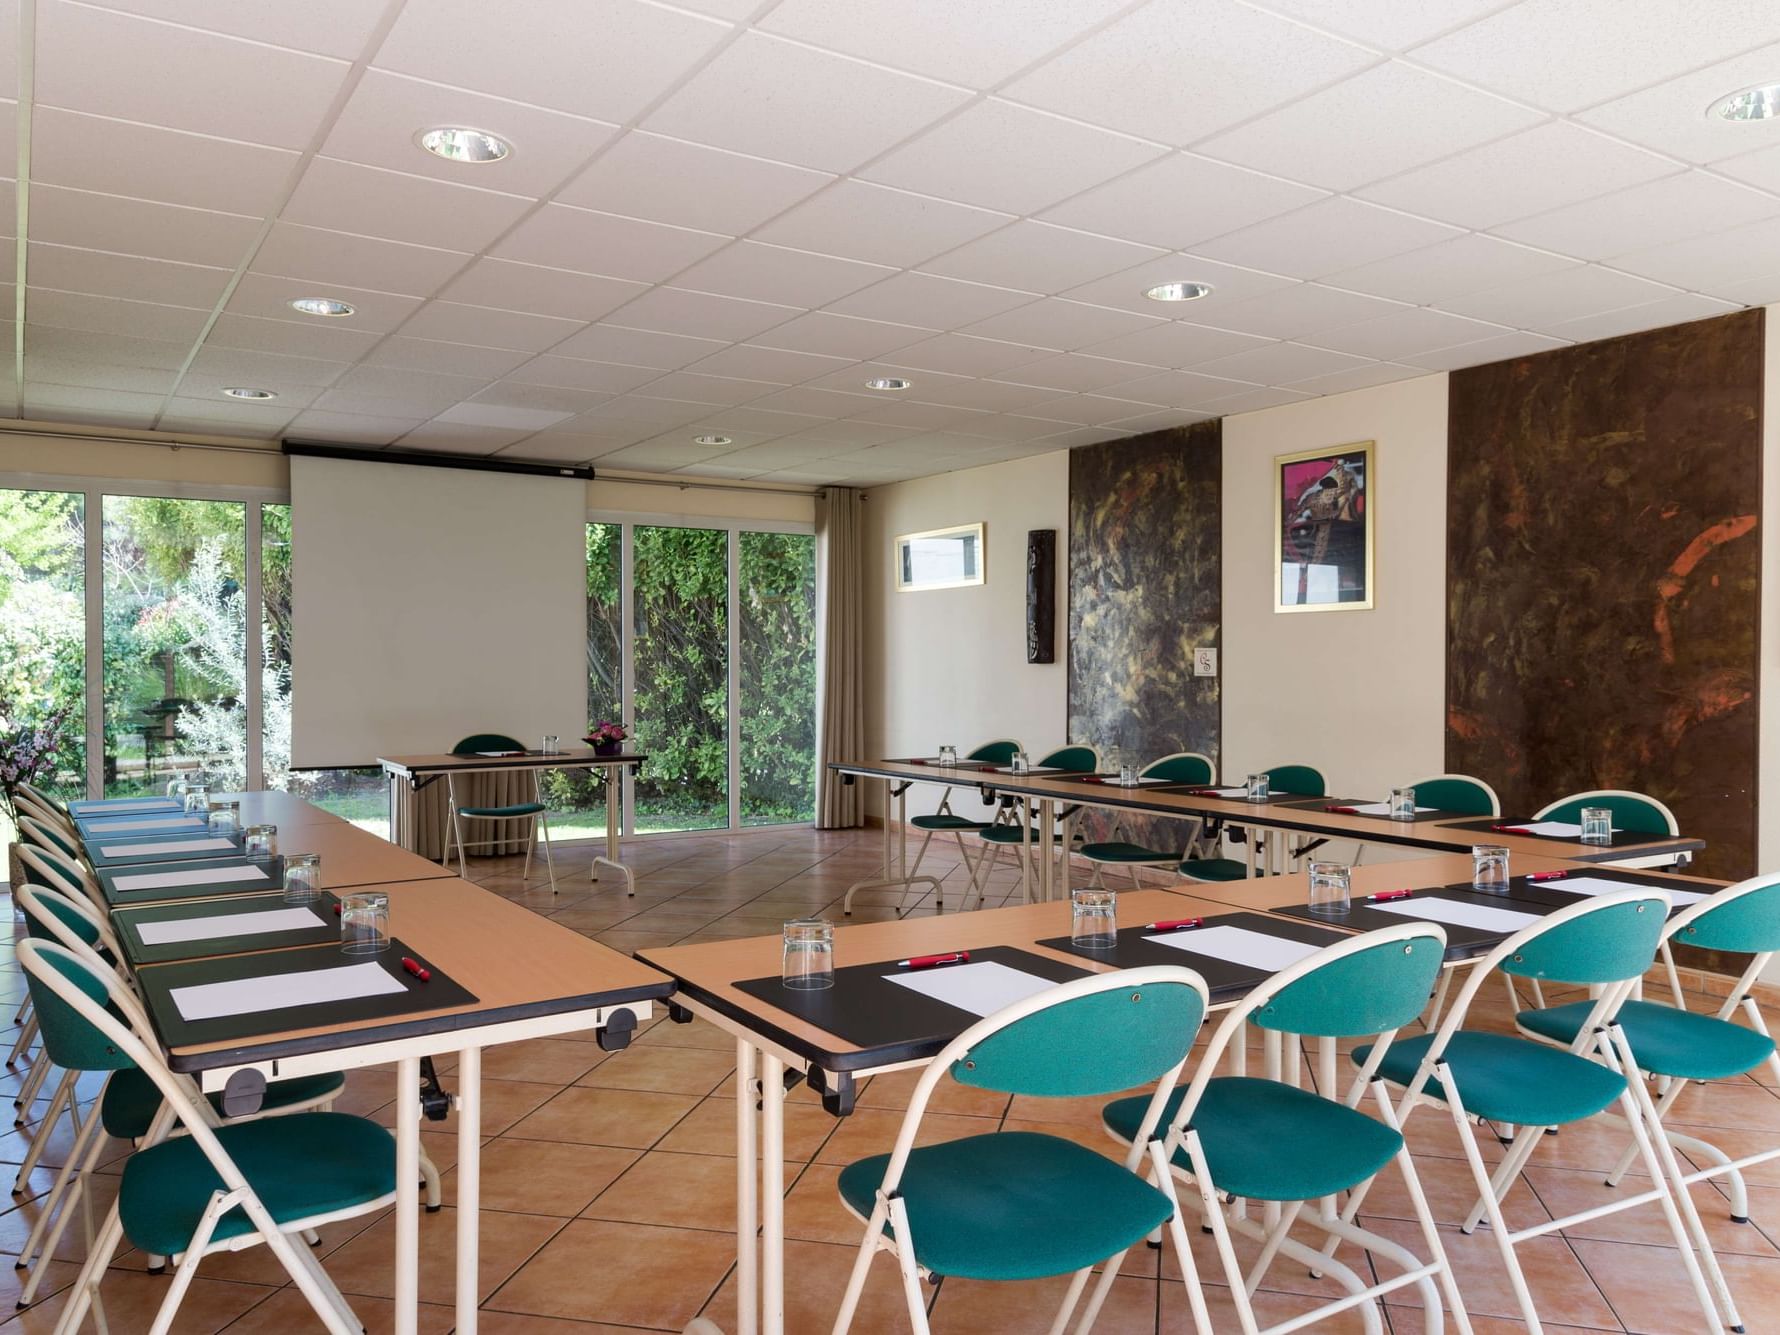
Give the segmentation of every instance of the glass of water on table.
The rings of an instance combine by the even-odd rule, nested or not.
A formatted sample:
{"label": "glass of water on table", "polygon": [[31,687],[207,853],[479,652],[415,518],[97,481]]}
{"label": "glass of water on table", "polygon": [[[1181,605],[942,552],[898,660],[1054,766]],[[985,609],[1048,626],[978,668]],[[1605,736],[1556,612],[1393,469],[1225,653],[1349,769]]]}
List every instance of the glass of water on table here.
{"label": "glass of water on table", "polygon": [[832,987],[834,980],[833,924],[828,919],[806,918],[785,922],[783,930],[782,981],[785,987],[797,990],[816,990]]}

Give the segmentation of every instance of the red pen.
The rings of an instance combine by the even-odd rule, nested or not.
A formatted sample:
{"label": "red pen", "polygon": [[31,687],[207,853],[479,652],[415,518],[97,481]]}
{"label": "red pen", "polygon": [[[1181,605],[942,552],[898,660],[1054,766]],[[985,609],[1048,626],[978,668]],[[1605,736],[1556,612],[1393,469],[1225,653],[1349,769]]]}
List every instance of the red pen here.
{"label": "red pen", "polygon": [[1492,832],[1502,832],[1522,834],[1527,833],[1525,827],[1512,825],[1497,824],[1491,826]]}
{"label": "red pen", "polygon": [[1347,805],[1328,805],[1323,808],[1324,812],[1343,814],[1359,814],[1356,807]]}
{"label": "red pen", "polygon": [[1219,797],[1223,795],[1216,789],[1202,789],[1190,789],[1190,795],[1205,797]]}
{"label": "red pen", "polygon": [[1370,902],[1386,902],[1406,899],[1411,897],[1414,892],[1410,889],[1399,889],[1390,891],[1374,893],[1367,897]]}
{"label": "red pen", "polygon": [[1557,870],[1544,872],[1528,874],[1525,879],[1530,882],[1544,882],[1564,879],[1569,874],[1567,870]]}
{"label": "red pen", "polygon": [[426,968],[410,957],[403,957],[402,964],[404,970],[422,982],[430,981],[431,975],[430,970]]}
{"label": "red pen", "polygon": [[1193,917],[1176,920],[1166,920],[1146,924],[1144,930],[1163,932],[1181,930],[1200,927],[1203,923],[1203,917]]}
{"label": "red pen", "polygon": [[898,962],[898,967],[913,969],[923,969],[948,964],[969,962],[969,951],[959,951],[945,954],[914,957]]}

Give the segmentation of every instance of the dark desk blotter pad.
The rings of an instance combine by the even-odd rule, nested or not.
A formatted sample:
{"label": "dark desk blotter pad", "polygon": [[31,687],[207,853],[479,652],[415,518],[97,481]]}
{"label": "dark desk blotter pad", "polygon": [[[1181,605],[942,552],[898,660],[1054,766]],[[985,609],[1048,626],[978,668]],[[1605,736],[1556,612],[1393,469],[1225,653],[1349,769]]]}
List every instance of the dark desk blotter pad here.
{"label": "dark desk blotter pad", "polygon": [[1435,809],[1416,814],[1412,820],[1394,820],[1387,814],[1354,811],[1342,812],[1331,812],[1326,809],[1331,806],[1356,806],[1369,804],[1379,800],[1374,798],[1323,798],[1295,800],[1284,804],[1295,809],[1322,814],[1355,816],[1362,819],[1370,819],[1394,825],[1406,825],[1428,822],[1452,822],[1464,819],[1464,813]]}
{"label": "dark desk blotter pad", "polygon": [[925,767],[963,770],[977,772],[995,769],[995,762],[962,759],[951,765],[945,765],[936,758],[907,758],[883,762],[890,764],[902,764]]}
{"label": "dark desk blotter pad", "polygon": [[[1534,818],[1512,820],[1486,819],[1450,822],[1448,829],[1474,831],[1485,836],[1545,839],[1552,842],[1581,845],[1580,837],[1539,834],[1525,834],[1493,828],[1499,825],[1526,825],[1536,823]],[[1661,833],[1638,831],[1619,830],[1614,832],[1610,845],[1583,845],[1592,849],[1605,849],[1666,842],[1676,837]],[[1487,838],[1479,838],[1478,843],[1492,842]]]}
{"label": "dark desk blotter pad", "polygon": [[[1563,880],[1532,881],[1527,876],[1513,876],[1510,881],[1507,898],[1520,903],[1529,911],[1538,906],[1548,910],[1572,906],[1586,901],[1591,897],[1563,893],[1559,888]],[[1706,885],[1678,885],[1659,876],[1612,868],[1591,867],[1570,874],[1578,878],[1607,880],[1621,883],[1628,889],[1678,889],[1710,894],[1713,887]],[[1674,905],[1671,910],[1671,916],[1693,905]],[[1470,890],[1468,885],[1460,883],[1443,890]]]}
{"label": "dark desk blotter pad", "polygon": [[[1143,926],[1120,929],[1114,947],[1098,951],[1074,946],[1068,936],[1042,940],[1037,944],[1123,969],[1162,965],[1178,965],[1194,969],[1204,977],[1214,1002],[1222,1002],[1245,994],[1272,975],[1270,971],[1198,954],[1191,950],[1147,941],[1145,937],[1158,934]],[[1348,933],[1308,924],[1291,923],[1254,913],[1240,912],[1206,917],[1200,929],[1184,929],[1175,934],[1184,940],[1207,928],[1222,926],[1236,927],[1322,947],[1350,938]]]}
{"label": "dark desk blotter pad", "polygon": [[[149,904],[113,915],[113,921],[128,962],[141,965],[200,959],[225,954],[264,952],[339,943],[338,899],[325,891],[319,901],[304,906],[286,904],[281,891],[255,893],[224,901],[183,900]],[[324,921],[313,928],[147,945],[141,941],[137,928],[143,924],[279,910],[298,907],[312,908]]]}
{"label": "dark desk blotter pad", "polygon": [[[833,987],[809,991],[785,987],[779,976],[736,982],[737,989],[794,1015],[859,1048],[917,1045],[935,1051],[982,1018],[889,981],[885,976],[897,972],[894,960],[836,968]],[[1061,983],[1084,976],[1088,970],[1012,947],[970,949],[970,963],[994,962]]]}
{"label": "dark desk blotter pad", "polygon": [[[177,862],[212,861],[241,856],[243,838],[241,834],[212,836],[204,832],[174,837],[127,838],[121,837],[87,841],[87,857],[96,870],[143,866],[160,863]],[[213,838],[228,838],[234,853],[227,854],[212,850],[201,851],[179,850],[160,852],[141,852],[112,857],[101,856],[99,849],[105,845],[161,844],[174,842],[183,838]]]}
{"label": "dark desk blotter pad", "polygon": [[[377,956],[347,956],[336,945],[203,959],[144,968],[137,975],[145,1004],[165,1047],[177,1048],[275,1036],[287,1031],[382,1020],[396,1020],[447,1008],[476,1003],[479,999],[401,942],[393,939],[390,949]],[[190,1022],[183,1020],[169,993],[176,988],[235,979],[305,972],[374,961],[404,986],[402,992],[347,1000],[306,1003],[298,1006]],[[423,982],[405,972],[401,962],[407,955],[431,969],[431,981]]]}
{"label": "dark desk blotter pad", "polygon": [[[1361,896],[1355,896],[1346,915],[1312,914],[1306,904],[1274,909],[1277,913],[1360,931],[1370,931],[1416,921],[1412,916],[1376,909]],[[1563,905],[1518,898],[1510,894],[1478,893],[1468,885],[1416,888],[1414,897],[1433,897],[1542,916]],[[1446,957],[1450,960],[1467,959],[1486,952],[1513,934],[1453,924],[1440,924],[1447,935]]]}
{"label": "dark desk blotter pad", "polygon": [[[240,857],[218,856],[179,862],[177,870],[202,870],[214,868],[240,868],[243,874],[241,881],[139,889],[119,891],[115,885],[116,878],[173,872],[176,868],[121,864],[95,869],[95,875],[108,902],[114,909],[192,899],[217,898],[240,894],[282,892],[284,861],[281,856],[266,860],[252,860]],[[263,872],[271,881],[248,879],[252,872]]]}

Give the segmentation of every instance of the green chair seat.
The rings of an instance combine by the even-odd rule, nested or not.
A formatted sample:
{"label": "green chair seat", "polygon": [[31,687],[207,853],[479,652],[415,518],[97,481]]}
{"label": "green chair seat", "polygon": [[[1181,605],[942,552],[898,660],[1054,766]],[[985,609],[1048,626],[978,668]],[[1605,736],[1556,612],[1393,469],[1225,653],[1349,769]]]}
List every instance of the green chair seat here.
{"label": "green chair seat", "polygon": [[[1131,1246],[1169,1219],[1172,1210],[1166,1195],[1111,1160],[1072,1141],[1037,1133],[1012,1131],[974,1136],[912,1150],[899,1189],[907,1207],[918,1262],[940,1276],[1013,1281],[1064,1274],[1099,1262]],[[883,1154],[856,1161],[841,1172],[838,1185],[843,1198],[858,1215],[869,1219],[891,1156]]]}
{"label": "green chair seat", "polygon": [[457,808],[459,816],[494,818],[515,818],[538,814],[546,810],[544,804],[536,802],[524,802],[505,806],[491,807],[461,807]]}
{"label": "green chair seat", "polygon": [[[1624,1077],[1593,1061],[1528,1039],[1486,1032],[1461,1031],[1453,1035],[1445,1057],[1467,1111],[1491,1121],[1534,1127],[1561,1126],[1595,1115],[1612,1105],[1626,1088]],[[1393,1042],[1379,1068],[1386,1078],[1407,1088],[1435,1035],[1425,1034]],[[1372,1050],[1370,1043],[1353,1051],[1354,1064],[1363,1064]],[[1431,1081],[1424,1093],[1440,1098],[1439,1086]]]}
{"label": "green chair seat", "polygon": [[1077,850],[1083,856],[1091,860],[1122,863],[1165,863],[1174,861],[1178,852],[1159,851],[1131,843],[1114,841],[1088,844]]}
{"label": "green chair seat", "polygon": [[911,818],[909,824],[918,829],[942,832],[958,831],[963,832],[986,829],[990,827],[991,822],[972,819],[949,813],[922,815]]}
{"label": "green chair seat", "polygon": [[[1773,1040],[1749,1028],[1707,1015],[1687,1012],[1671,1006],[1641,1001],[1628,1001],[1621,1010],[1618,1017],[1640,1067],[1654,1074],[1690,1080],[1724,1079],[1745,1073],[1765,1062],[1775,1049]],[[1525,1011],[1517,1016],[1517,1024],[1527,1031],[1568,1046],[1592,1010],[1593,1002],[1583,1001],[1552,1008]]]}
{"label": "green chair seat", "polygon": [[[313,1112],[222,1126],[214,1132],[276,1222],[283,1224],[361,1206],[395,1192],[396,1147],[390,1131],[367,1119],[346,1114]],[[140,1250],[165,1257],[185,1252],[213,1193],[224,1188],[219,1176],[192,1137],[180,1135],[133,1154],[124,1167],[117,1203],[126,1238]],[[238,1206],[219,1220],[212,1239],[220,1241],[254,1232],[254,1224]]]}
{"label": "green chair seat", "polygon": [[[1381,1122],[1311,1092],[1273,1081],[1250,1077],[1218,1077],[1209,1081],[1190,1124],[1199,1134],[1213,1180],[1220,1190],[1256,1200],[1294,1201],[1314,1199],[1344,1191],[1368,1179],[1388,1165],[1404,1144],[1401,1135]],[[1102,1111],[1107,1129],[1128,1143],[1138,1134],[1150,1097],[1136,1096],[1114,1101]],[[1169,1100],[1162,1125],[1167,1126],[1177,1114],[1187,1090],[1177,1089]],[[1190,1169],[1185,1151],[1176,1151],[1175,1163]]]}
{"label": "green chair seat", "polygon": [[[101,1104],[102,1126],[108,1135],[122,1140],[136,1140],[146,1135],[163,1102],[160,1092],[147,1074],[138,1067],[117,1070],[107,1084]],[[271,1082],[267,1085],[262,1106],[267,1110],[276,1110],[313,1102],[339,1093],[345,1086],[345,1076],[339,1073],[323,1074]],[[213,1108],[222,1116],[222,1093],[218,1091],[208,1096]]]}
{"label": "green chair seat", "polygon": [[[991,843],[1016,846],[1027,841],[1027,836],[1020,826],[1000,825],[985,826],[980,832],[982,838]],[[1035,844],[1041,842],[1035,830],[1031,836],[1031,842]],[[1063,835],[1059,832],[1053,836],[1055,842],[1061,842]]]}
{"label": "green chair seat", "polygon": [[1248,869],[1245,863],[1234,859],[1219,857],[1199,859],[1190,859],[1179,863],[1177,869],[1180,874],[1194,880],[1219,882],[1247,879]]}

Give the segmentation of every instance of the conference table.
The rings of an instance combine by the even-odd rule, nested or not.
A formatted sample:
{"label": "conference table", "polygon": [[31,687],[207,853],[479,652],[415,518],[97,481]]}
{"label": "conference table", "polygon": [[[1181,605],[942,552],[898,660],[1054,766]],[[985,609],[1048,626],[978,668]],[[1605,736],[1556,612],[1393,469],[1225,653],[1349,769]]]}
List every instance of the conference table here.
{"label": "conference table", "polygon": [[[883,780],[887,794],[882,873],[855,886],[938,884],[936,878],[908,875],[906,793],[916,783],[977,790],[988,804],[1009,797],[1037,807],[1037,819],[1023,822],[1028,837],[1021,863],[1023,898],[1029,898],[1033,849],[1054,849],[1058,809],[1089,808],[1308,835],[1314,839],[1384,844],[1432,852],[1467,851],[1478,843],[1507,847],[1513,860],[1555,856],[1577,862],[1635,868],[1682,865],[1706,845],[1698,838],[1617,831],[1611,845],[1584,844],[1581,840],[1512,833],[1500,827],[1511,822],[1448,812],[1430,812],[1410,821],[1330,809],[1354,806],[1356,800],[1279,794],[1257,803],[1238,796],[1213,796],[1211,788],[1188,784],[1149,784],[1124,788],[1103,775],[1020,774],[971,761],[954,767],[921,760],[830,761],[829,768],[849,783],[862,779]],[[1051,899],[1055,890],[1053,857],[1039,859],[1039,898]],[[1247,869],[1251,878],[1258,873],[1252,848]]]}
{"label": "conference table", "polygon": [[[170,1066],[236,1106],[253,1107],[264,1082],[394,1063],[398,1089],[417,1092],[396,1102],[395,1331],[415,1335],[419,1318],[419,1168],[424,1059],[456,1054],[455,1096],[434,1095],[428,1116],[444,1117],[448,1105],[457,1116],[455,1330],[461,1335],[477,1331],[479,1228],[481,1051],[500,1044],[591,1030],[603,1048],[622,1048],[674,985],[665,975],[450,873],[425,859],[336,819],[305,823],[290,799],[265,803],[263,810],[300,818],[279,822],[281,852],[321,851],[325,889],[373,888],[389,896],[391,949],[379,956],[344,957],[326,896],[305,944],[292,945],[290,932],[259,937],[231,930],[227,918],[288,910],[281,893],[249,887],[203,899],[187,886],[135,893],[111,912]],[[303,975],[369,960],[402,989],[363,1001],[318,993],[282,1009],[188,1022],[172,1000],[175,988],[209,982],[248,982],[284,996],[303,990]],[[184,941],[171,951],[144,941],[145,920],[196,919],[218,935]],[[133,871],[161,879],[209,863],[159,859],[137,865]],[[431,975],[423,981],[403,968],[402,958],[416,959]],[[108,888],[132,869],[118,866],[99,873]]]}

